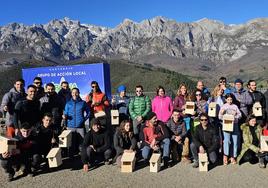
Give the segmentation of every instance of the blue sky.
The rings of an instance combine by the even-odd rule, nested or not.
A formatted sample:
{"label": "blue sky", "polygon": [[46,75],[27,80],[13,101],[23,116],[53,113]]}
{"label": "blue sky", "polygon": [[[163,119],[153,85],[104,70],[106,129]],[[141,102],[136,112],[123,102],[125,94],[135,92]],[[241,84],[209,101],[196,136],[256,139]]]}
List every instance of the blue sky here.
{"label": "blue sky", "polygon": [[11,1],[3,0],[0,4],[0,26],[13,22],[23,23],[29,25],[36,23],[37,24],[43,24],[53,19],[60,19],[64,17],[68,17],[75,20],[79,20],[83,23],[93,24],[102,26],[113,27],[117,25],[126,18],[139,22],[145,19],[152,18],[156,16],[162,16],[177,20],[179,22],[190,22],[198,20],[205,17],[222,21],[227,24],[235,24],[244,23],[253,18],[268,17],[268,0],[131,0],[59,0],[9,0]]}

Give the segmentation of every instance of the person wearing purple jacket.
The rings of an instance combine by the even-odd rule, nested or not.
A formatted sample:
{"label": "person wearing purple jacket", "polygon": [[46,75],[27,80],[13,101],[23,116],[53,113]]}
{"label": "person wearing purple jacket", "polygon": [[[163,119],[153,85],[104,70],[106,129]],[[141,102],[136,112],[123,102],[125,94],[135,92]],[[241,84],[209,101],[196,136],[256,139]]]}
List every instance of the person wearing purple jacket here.
{"label": "person wearing purple jacket", "polygon": [[226,102],[220,109],[219,115],[219,119],[223,119],[223,115],[226,114],[234,115],[235,120],[234,121],[234,125],[233,132],[231,132],[223,131],[224,139],[224,149],[223,164],[226,165],[228,164],[228,157],[230,154],[229,152],[230,148],[231,138],[232,136],[233,150],[233,154],[231,158],[231,164],[236,164],[236,160],[239,140],[238,134],[239,136],[239,128],[238,121],[242,116],[240,111],[237,106],[238,105],[233,104],[233,100],[234,96],[232,94],[228,94],[224,97],[226,98]]}
{"label": "person wearing purple jacket", "polygon": [[169,120],[172,114],[173,108],[173,106],[171,98],[165,95],[165,89],[161,86],[160,85],[157,89],[156,94],[157,92],[157,97],[156,95],[152,102],[152,111],[156,113],[157,117],[157,119],[165,123],[167,123]]}
{"label": "person wearing purple jacket", "polygon": [[235,87],[233,92],[234,98],[235,96],[233,103],[237,105],[242,114],[242,118],[240,119],[239,124],[240,126],[243,123],[245,123],[245,121],[248,115],[250,107],[252,106],[253,102],[252,98],[249,92],[244,89],[243,86],[243,81],[240,79],[236,79],[235,82]]}

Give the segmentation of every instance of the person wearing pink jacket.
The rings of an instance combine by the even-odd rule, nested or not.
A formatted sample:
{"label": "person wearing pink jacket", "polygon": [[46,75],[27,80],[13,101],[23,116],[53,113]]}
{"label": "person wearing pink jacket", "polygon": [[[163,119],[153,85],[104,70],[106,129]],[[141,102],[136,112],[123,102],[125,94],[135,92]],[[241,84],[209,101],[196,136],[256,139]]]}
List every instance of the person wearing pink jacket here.
{"label": "person wearing pink jacket", "polygon": [[173,104],[171,98],[165,95],[165,89],[161,86],[160,85],[157,89],[157,94],[153,100],[152,103],[152,111],[157,114],[157,119],[165,123],[167,123],[169,120],[172,114],[173,108]]}

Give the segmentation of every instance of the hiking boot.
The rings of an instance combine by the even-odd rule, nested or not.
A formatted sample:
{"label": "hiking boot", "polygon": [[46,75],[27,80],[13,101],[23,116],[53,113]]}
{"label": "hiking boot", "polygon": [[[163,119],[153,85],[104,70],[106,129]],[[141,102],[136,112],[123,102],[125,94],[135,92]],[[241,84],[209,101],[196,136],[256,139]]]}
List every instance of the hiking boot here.
{"label": "hiking boot", "polygon": [[193,167],[194,168],[198,168],[199,166],[199,162],[198,161],[194,161],[193,164],[192,168]]}
{"label": "hiking boot", "polygon": [[169,163],[169,158],[168,157],[164,157],[163,160],[164,168],[168,168],[171,167]]}

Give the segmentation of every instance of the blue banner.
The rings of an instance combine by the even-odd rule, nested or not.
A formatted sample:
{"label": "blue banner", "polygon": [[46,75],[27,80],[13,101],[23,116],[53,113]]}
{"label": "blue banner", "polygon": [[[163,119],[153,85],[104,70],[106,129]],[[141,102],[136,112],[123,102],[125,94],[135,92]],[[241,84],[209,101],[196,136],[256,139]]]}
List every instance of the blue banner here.
{"label": "blue banner", "polygon": [[97,81],[99,84],[101,90],[106,94],[109,99],[111,99],[111,93],[110,72],[110,68],[109,64],[105,63],[99,63],[95,64],[86,64],[66,66],[60,66],[46,67],[34,68],[22,69],[22,74],[25,81],[25,85],[27,86],[33,83],[33,79],[37,76],[42,78],[44,88],[47,83],[53,83],[56,87],[57,93],[60,89],[61,82],[65,81],[69,82],[70,88],[76,87],[79,88],[81,97],[84,99],[86,95],[90,93],[91,89],[91,84],[90,86],[91,81]]}

